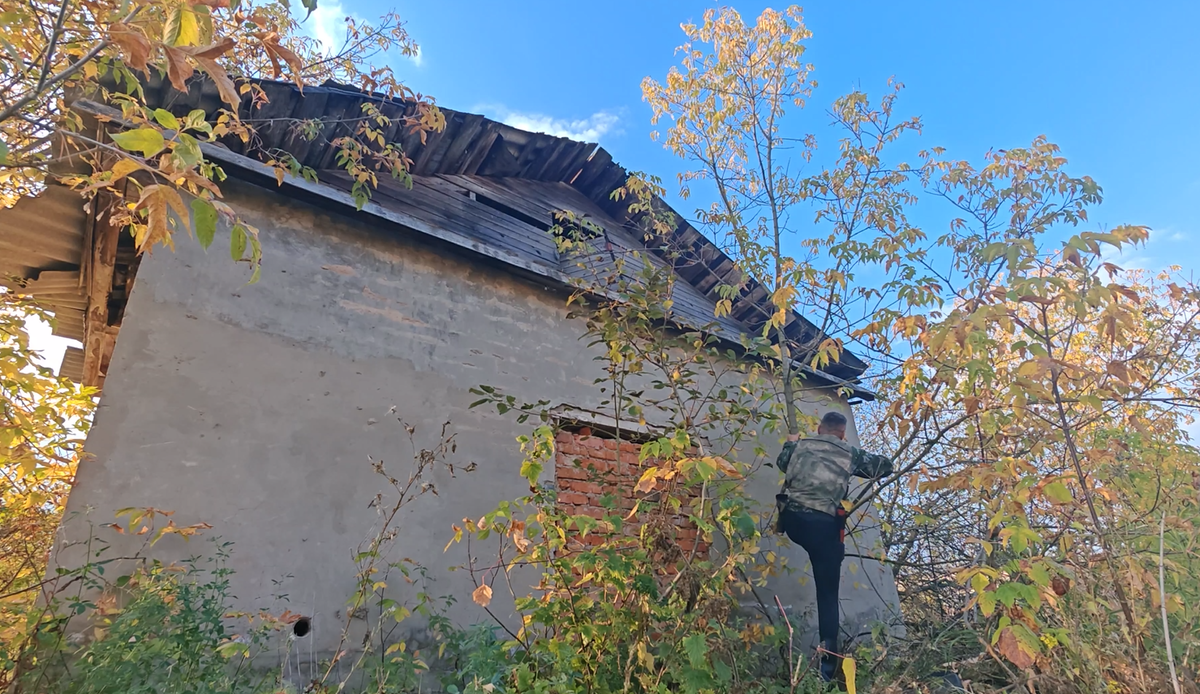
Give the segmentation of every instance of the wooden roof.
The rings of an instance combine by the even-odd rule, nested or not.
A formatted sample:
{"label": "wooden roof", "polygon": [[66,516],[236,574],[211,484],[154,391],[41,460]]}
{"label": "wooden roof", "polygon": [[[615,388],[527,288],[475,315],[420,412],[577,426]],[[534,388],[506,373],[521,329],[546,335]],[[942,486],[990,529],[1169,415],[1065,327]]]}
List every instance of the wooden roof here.
{"label": "wooden roof", "polygon": [[[555,210],[571,210],[605,229],[607,243],[626,248],[646,248],[631,230],[639,228],[624,202],[611,201],[610,193],[625,182],[629,174],[601,147],[550,135],[526,132],[478,115],[442,109],[448,126],[422,144],[418,136],[393,126],[384,137],[399,144],[413,161],[414,186],[410,191],[384,177],[363,212],[435,236],[534,274],[566,282],[584,273],[577,258],[560,258],[548,230]],[[259,161],[270,150],[285,150],[319,173],[320,184],[290,177],[283,188],[314,194],[332,203],[352,205],[347,177],[335,169],[336,139],[351,132],[345,118],[360,114],[368,101],[397,122],[414,107],[337,84],[305,87],[303,94],[292,83],[257,81],[270,101],[257,109],[244,102],[242,117],[258,123],[257,138],[250,148],[234,137],[205,147],[206,154],[218,160],[230,175],[276,184]],[[87,282],[83,248],[93,234],[81,231],[96,223],[68,210],[82,208],[77,197],[72,207],[62,196],[75,194],[58,189],[52,202],[22,201],[15,209],[0,211],[0,251],[6,242],[24,247],[22,265],[0,265],[0,273],[40,280],[46,272],[77,272],[81,289]],[[675,310],[682,322],[695,326],[711,324],[719,285],[739,283],[735,263],[718,247],[676,213],[679,223],[660,247],[650,246],[657,263],[669,263],[684,281],[676,285]],[[759,332],[773,310],[765,289],[751,278],[734,304],[731,315],[718,320],[718,331],[730,339]],[[213,114],[221,105],[214,86],[196,78],[184,94],[156,78],[146,88],[148,101],[182,116],[199,107]],[[874,398],[856,382],[868,365],[846,350],[840,361],[822,371],[804,369],[826,385],[850,385],[858,398]],[[40,238],[17,237],[13,213],[42,221],[54,216],[49,207],[62,211],[54,223],[64,257],[52,258]],[[820,333],[812,323],[793,312],[787,326],[788,335],[802,344],[819,344]],[[294,124],[311,119],[326,121],[320,136],[307,141]],[[80,99],[73,107],[85,113],[107,112],[105,107]],[[80,325],[72,319],[73,336],[81,334]]]}

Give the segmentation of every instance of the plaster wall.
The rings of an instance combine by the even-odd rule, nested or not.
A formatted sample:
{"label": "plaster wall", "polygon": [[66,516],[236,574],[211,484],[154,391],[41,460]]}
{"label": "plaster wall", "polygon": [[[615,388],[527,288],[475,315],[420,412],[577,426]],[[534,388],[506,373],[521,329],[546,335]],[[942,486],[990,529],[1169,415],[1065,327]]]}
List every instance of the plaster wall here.
{"label": "plaster wall", "polygon": [[[417,447],[434,447],[444,422],[457,437],[456,468],[476,462],[471,474],[436,468],[429,476],[439,493],[424,495],[403,511],[394,553],[428,567],[431,592],[458,598],[450,616],[466,624],[489,619],[469,598],[473,585],[465,571],[447,571],[467,562],[463,544],[443,551],[454,525],[525,493],[515,438],[529,428],[486,408],[469,409],[472,387],[488,383],[516,396],[596,410],[601,396],[593,385],[599,366],[582,340],[583,322],[568,317],[564,292],[512,275],[505,268],[452,254],[400,229],[375,226],[369,217],[333,214],[249,185],[229,184],[226,200],[261,230],[264,258],[261,282],[248,286],[246,266],[229,262],[219,236],[209,253],[182,238],[174,253],[161,250],[143,260],[122,328],[63,529],[65,543],[78,541],[124,506],[171,509],[176,524],[211,523],[209,535],[232,541],[233,592],[239,609],[286,609],[313,617],[309,652],[326,654],[336,647],[355,576],[352,558],[379,518],[370,501],[385,488],[371,461],[383,461],[394,477],[407,477],[413,452],[400,419],[414,427]],[[843,574],[843,616],[851,631],[895,614],[896,594],[889,572],[876,562],[848,559]],[[805,553],[784,540],[775,550],[799,571],[776,579],[763,595],[778,594],[795,615],[816,615]],[[166,537],[152,551],[166,560],[213,553],[210,542]],[[754,497],[772,505],[780,475],[768,467],[748,483]],[[512,604],[497,590],[493,610],[513,624]],[[127,552],[142,539],[113,535],[114,552]],[[810,402],[810,412],[833,407],[850,413],[844,402]],[[396,599],[412,599],[415,590],[392,580]],[[77,548],[67,548],[56,561],[81,562]],[[869,529],[858,540],[869,546],[876,537]]]}

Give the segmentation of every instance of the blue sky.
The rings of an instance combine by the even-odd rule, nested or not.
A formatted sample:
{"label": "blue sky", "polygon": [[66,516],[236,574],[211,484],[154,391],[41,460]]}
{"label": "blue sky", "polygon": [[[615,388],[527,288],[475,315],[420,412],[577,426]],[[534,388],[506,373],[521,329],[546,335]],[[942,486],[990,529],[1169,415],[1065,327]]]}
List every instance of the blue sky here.
{"label": "blue sky", "polygon": [[[1091,175],[1104,187],[1106,202],[1091,218],[1098,227],[1135,222],[1153,227],[1150,244],[1123,257],[1124,263],[1156,270],[1173,263],[1194,269],[1200,250],[1200,75],[1200,2],[1190,0],[1141,2],[885,2],[819,0],[805,5],[805,21],[813,33],[807,56],[815,65],[819,87],[804,123],[822,137],[823,109],[837,96],[856,87],[878,96],[892,75],[906,85],[898,112],[922,117],[925,127],[918,146],[945,146],[950,156],[978,161],[988,149],[1021,146],[1042,133],[1061,146],[1075,173]],[[305,28],[318,37],[339,37],[344,15],[370,20],[394,8],[421,46],[420,58],[387,60],[411,86],[453,109],[480,112],[520,127],[601,142],[626,168],[658,174],[670,183],[683,164],[650,139],[650,110],[641,100],[640,83],[645,75],[661,78],[675,61],[674,48],[683,41],[679,23],[700,17],[713,3],[696,0],[608,0],[604,2],[421,0],[324,0]],[[48,363],[57,364],[66,345],[38,326],[37,344],[45,346]],[[749,22],[767,5],[735,1],[734,5]]]}
{"label": "blue sky", "polygon": [[[918,146],[945,145],[951,156],[977,161],[988,149],[1021,146],[1042,133],[1061,146],[1075,173],[1091,175],[1104,187],[1106,202],[1093,218],[1097,226],[1139,222],[1155,229],[1148,247],[1126,256],[1126,262],[1156,269],[1170,263],[1194,266],[1200,225],[1200,49],[1200,2],[883,2],[820,0],[804,5],[806,23],[813,33],[807,56],[815,65],[819,88],[805,119],[820,136],[824,109],[838,95],[855,88],[879,95],[892,75],[906,85],[898,111],[923,118],[925,129]],[[641,100],[640,80],[647,75],[661,78],[675,61],[674,49],[682,40],[681,21],[699,19],[712,2],[684,0],[614,0],[588,3],[535,0],[513,2],[325,0],[307,29],[320,36],[335,35],[345,14],[368,20],[394,8],[422,48],[419,60],[390,60],[410,85],[452,109],[480,112],[521,127],[600,141],[627,168],[657,173],[670,183],[682,164],[650,139],[650,110]],[[748,22],[768,4],[733,2]]]}

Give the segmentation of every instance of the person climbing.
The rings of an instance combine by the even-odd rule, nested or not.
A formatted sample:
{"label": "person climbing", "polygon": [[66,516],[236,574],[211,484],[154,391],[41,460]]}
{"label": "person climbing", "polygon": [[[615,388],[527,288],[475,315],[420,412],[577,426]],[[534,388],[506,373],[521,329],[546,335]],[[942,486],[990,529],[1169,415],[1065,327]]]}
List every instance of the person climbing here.
{"label": "person climbing", "polygon": [[823,680],[830,681],[835,677],[839,660],[839,594],[840,573],[845,551],[844,540],[847,511],[842,501],[847,498],[851,475],[874,480],[892,473],[893,467],[890,458],[869,453],[846,442],[847,418],[839,412],[828,412],[822,418],[815,436],[800,438],[798,434],[790,434],[777,461],[777,466],[785,475],[782,492],[776,496],[779,514],[778,530],[804,549],[809,555],[816,589],[819,635],[824,653],[819,671]]}

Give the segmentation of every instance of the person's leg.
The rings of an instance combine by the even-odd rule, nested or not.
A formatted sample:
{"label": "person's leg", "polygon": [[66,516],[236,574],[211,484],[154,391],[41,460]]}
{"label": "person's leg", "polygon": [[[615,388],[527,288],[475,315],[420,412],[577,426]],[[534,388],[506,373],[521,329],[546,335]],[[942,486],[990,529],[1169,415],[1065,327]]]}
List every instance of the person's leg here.
{"label": "person's leg", "polygon": [[[822,554],[820,560],[813,559],[813,570],[816,586],[818,606],[819,634],[823,649],[834,654],[840,654],[839,631],[840,627],[839,608],[840,567],[844,553],[839,537],[834,535],[832,546],[827,546]],[[835,679],[840,660],[837,656],[825,655],[821,662],[820,673],[825,682]]]}
{"label": "person's leg", "polygon": [[835,528],[831,533],[832,537],[824,536],[820,541],[822,545],[815,554],[810,552],[817,595],[819,624],[819,634],[823,643],[837,643],[840,625],[839,612],[840,605],[839,596],[841,566],[844,554],[843,546],[839,540],[838,532]]}
{"label": "person's leg", "polygon": [[[838,635],[840,623],[839,606],[840,567],[844,557],[844,548],[840,535],[840,520],[834,516],[817,512],[790,513],[785,523],[785,529],[790,539],[804,548],[808,554],[811,562],[817,598],[819,638],[824,649],[835,653],[839,651]],[[831,679],[835,673],[836,659],[825,657],[820,672],[825,679]]]}

